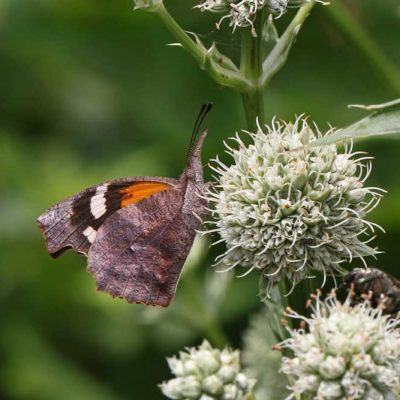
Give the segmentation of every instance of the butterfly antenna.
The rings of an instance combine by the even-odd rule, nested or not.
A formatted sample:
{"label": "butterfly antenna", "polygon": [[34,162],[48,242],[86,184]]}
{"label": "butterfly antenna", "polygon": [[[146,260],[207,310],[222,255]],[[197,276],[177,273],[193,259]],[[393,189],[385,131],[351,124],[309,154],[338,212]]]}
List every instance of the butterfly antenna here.
{"label": "butterfly antenna", "polygon": [[195,141],[205,117],[211,109],[212,107],[212,103],[206,103],[201,106],[201,107],[200,111],[196,119],[189,143],[189,146],[187,154],[187,158],[189,158],[193,148]]}

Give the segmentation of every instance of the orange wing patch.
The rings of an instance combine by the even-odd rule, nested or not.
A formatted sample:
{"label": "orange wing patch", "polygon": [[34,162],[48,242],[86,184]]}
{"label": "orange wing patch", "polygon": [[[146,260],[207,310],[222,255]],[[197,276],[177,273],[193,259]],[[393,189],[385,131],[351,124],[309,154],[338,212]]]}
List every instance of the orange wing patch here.
{"label": "orange wing patch", "polygon": [[121,190],[122,198],[120,205],[121,207],[125,207],[138,202],[151,196],[155,194],[173,188],[170,184],[158,182],[139,182],[131,185]]}

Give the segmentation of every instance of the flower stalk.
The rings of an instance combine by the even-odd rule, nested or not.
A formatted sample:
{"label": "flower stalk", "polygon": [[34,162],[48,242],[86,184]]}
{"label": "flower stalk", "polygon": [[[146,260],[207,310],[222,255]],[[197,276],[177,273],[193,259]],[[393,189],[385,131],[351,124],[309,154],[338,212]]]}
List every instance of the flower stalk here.
{"label": "flower stalk", "polygon": [[[240,63],[240,68],[228,57],[220,52],[214,42],[208,49],[195,34],[189,34],[179,25],[166,8],[162,0],[136,0],[136,9],[142,9],[156,14],[178,42],[173,44],[182,47],[192,56],[199,66],[209,74],[220,85],[231,88],[241,95],[247,122],[247,128],[253,131],[256,127],[256,119],[262,124],[266,122],[264,99],[264,92],[265,88],[272,78],[284,65],[291,47],[300,28],[317,0],[311,0],[304,3],[282,36],[277,41],[270,54],[266,57],[264,44],[265,39],[263,34],[266,27],[267,16],[276,13],[276,9],[271,9],[272,3],[262,8],[256,8],[252,11],[248,10],[253,20],[248,19],[241,15],[240,5],[231,5],[231,11],[238,19],[234,24],[235,28],[240,27],[242,31],[242,37]],[[282,14],[286,9],[285,1],[278,8]],[[208,10],[209,6],[202,4],[198,7],[204,10]],[[216,12],[220,11],[218,5]]]}
{"label": "flower stalk", "polygon": [[167,28],[173,35],[178,42],[177,44],[185,49],[197,62],[201,69],[206,70],[215,81],[223,86],[229,87],[240,93],[253,90],[253,86],[251,82],[243,76],[239,70],[231,60],[217,50],[214,44],[208,49],[204,46],[198,37],[194,36],[194,40],[190,37],[188,33],[184,31],[167,10],[162,2],[154,11],[156,13]]}
{"label": "flower stalk", "polygon": [[[288,335],[282,320],[285,310],[289,305],[288,297],[285,295],[287,292],[285,281],[283,279],[268,292],[267,289],[268,285],[265,281],[265,276],[260,275],[260,295],[267,309],[266,315],[268,323],[275,338],[276,342],[281,342],[287,339]],[[287,321],[287,322],[291,328],[291,319]]]}
{"label": "flower stalk", "polygon": [[263,39],[262,34],[266,16],[265,10],[263,10],[255,21],[254,26],[250,26],[242,29],[242,45],[240,65],[240,69],[242,73],[248,80],[252,82],[252,89],[242,93],[242,99],[247,122],[247,126],[249,130],[255,130],[257,118],[261,124],[266,122],[264,103],[264,90],[259,84],[263,69],[262,66],[263,61],[262,44]]}

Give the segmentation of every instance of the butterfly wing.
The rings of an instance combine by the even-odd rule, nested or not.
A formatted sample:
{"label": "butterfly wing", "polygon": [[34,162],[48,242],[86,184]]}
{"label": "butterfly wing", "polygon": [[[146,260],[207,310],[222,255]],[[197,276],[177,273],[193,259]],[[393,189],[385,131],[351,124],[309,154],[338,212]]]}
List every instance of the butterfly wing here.
{"label": "butterfly wing", "polygon": [[159,192],[177,187],[179,180],[168,178],[134,177],[136,178],[125,178],[104,183],[87,189],[58,203],[40,216],[37,220],[45,238],[47,250],[53,257],[57,257],[70,248],[81,254],[86,255],[95,239],[98,230],[108,218],[120,209],[140,201]]}
{"label": "butterfly wing", "polygon": [[168,306],[174,295],[182,267],[187,257],[195,236],[195,230],[185,224],[182,212],[183,198],[183,192],[179,190],[166,190],[115,212],[98,231],[96,238],[89,251],[88,262],[88,271],[95,277],[98,290],[106,292],[112,296],[125,298],[129,302],[136,302],[151,305]]}

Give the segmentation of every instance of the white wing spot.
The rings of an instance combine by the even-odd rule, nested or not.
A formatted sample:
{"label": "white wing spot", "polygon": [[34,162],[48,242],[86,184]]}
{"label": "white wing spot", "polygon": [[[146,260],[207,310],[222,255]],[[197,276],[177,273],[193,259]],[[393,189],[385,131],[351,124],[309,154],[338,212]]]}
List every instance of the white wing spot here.
{"label": "white wing spot", "polygon": [[91,198],[90,204],[90,208],[91,212],[95,219],[99,218],[106,213],[106,203],[105,192],[107,191],[108,185],[102,185],[98,187],[97,188],[95,195]]}
{"label": "white wing spot", "polygon": [[90,243],[93,243],[95,239],[97,232],[96,230],[95,230],[90,226],[83,231],[83,233],[87,238]]}

